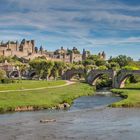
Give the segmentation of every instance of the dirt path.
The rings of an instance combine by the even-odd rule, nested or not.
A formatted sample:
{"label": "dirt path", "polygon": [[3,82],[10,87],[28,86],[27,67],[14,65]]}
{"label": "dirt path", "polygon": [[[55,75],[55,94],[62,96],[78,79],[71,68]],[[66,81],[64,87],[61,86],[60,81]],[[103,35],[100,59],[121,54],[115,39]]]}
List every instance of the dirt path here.
{"label": "dirt path", "polygon": [[66,81],[66,83],[67,84],[54,86],[46,87],[37,88],[27,89],[13,90],[8,90],[0,91],[0,93],[13,92],[14,92],[17,91],[15,92],[22,91],[31,91],[38,90],[47,89],[58,88],[70,85],[76,83],[71,81]]}

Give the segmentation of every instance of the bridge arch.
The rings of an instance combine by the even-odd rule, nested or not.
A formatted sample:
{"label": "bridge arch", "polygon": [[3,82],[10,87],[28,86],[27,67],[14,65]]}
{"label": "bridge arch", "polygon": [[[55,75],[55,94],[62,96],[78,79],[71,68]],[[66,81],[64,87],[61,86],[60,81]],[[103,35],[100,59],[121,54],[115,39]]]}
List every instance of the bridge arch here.
{"label": "bridge arch", "polygon": [[9,73],[9,77],[11,78],[14,77],[12,78],[16,78],[20,77],[20,72],[18,70],[14,70]]}
{"label": "bridge arch", "polygon": [[114,74],[113,71],[114,70],[92,70],[88,75],[87,79],[87,83],[89,83],[91,85],[96,85],[97,80],[103,75],[105,74],[109,76],[109,78],[113,79]]}
{"label": "bridge arch", "polygon": [[71,80],[72,77],[78,74],[79,75],[81,75],[85,77],[85,71],[82,69],[70,69],[72,70],[68,70],[62,75],[62,79],[65,80]]}
{"label": "bridge arch", "polygon": [[117,77],[117,80],[118,84],[117,88],[123,88],[125,86],[125,82],[127,79],[128,78],[135,75],[140,75],[140,70],[121,70]]}
{"label": "bridge arch", "polygon": [[36,74],[36,72],[34,71],[30,71],[28,74],[28,78],[33,78]]}

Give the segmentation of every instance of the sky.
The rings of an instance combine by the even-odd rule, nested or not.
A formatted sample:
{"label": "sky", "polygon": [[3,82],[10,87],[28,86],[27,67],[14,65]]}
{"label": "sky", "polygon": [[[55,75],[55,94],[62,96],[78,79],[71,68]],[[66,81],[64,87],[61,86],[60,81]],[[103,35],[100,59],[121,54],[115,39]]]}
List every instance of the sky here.
{"label": "sky", "polygon": [[105,51],[108,57],[111,56],[116,56],[121,54],[130,56],[136,60],[140,59],[140,0],[0,0],[0,40],[6,41],[11,40],[21,40],[24,38],[28,40],[33,39],[36,41],[36,46],[42,46],[46,49],[52,51],[62,46],[65,48],[71,48],[75,46],[82,51],[83,48],[90,50],[93,54],[97,54],[98,52]]}

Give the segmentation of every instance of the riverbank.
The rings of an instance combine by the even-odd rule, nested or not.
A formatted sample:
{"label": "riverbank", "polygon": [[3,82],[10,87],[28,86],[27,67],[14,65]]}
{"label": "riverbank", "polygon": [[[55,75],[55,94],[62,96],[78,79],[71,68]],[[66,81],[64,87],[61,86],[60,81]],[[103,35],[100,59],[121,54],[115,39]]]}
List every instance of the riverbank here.
{"label": "riverbank", "polygon": [[0,111],[1,113],[5,112],[14,111],[26,111],[46,109],[58,108],[60,104],[66,103],[71,104],[72,104],[73,100],[81,96],[91,95],[94,93],[93,88],[93,87],[87,84],[83,83],[76,83],[62,87],[46,88],[47,89],[34,90],[26,91],[4,92],[0,93]]}
{"label": "riverbank", "polygon": [[124,100],[122,100],[122,101],[111,104],[110,107],[140,107],[140,83],[135,83],[137,84],[129,84],[125,87],[127,88],[119,89],[112,89],[111,91],[118,94],[124,98]]}

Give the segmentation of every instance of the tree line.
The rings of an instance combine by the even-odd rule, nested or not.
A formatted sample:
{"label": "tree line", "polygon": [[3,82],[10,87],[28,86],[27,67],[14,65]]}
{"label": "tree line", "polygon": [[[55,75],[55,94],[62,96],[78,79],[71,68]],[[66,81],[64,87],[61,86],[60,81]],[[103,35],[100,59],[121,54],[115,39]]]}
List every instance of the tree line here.
{"label": "tree line", "polygon": [[[43,57],[37,58],[28,62],[29,63],[23,63],[23,60],[15,56],[13,57],[7,57],[1,56],[0,59],[0,63],[2,63],[6,60],[9,63],[15,64],[15,66],[18,66],[20,71],[21,75],[27,70],[34,70],[38,79],[44,79],[48,80],[50,77],[54,77],[54,79],[61,77],[64,72],[71,69],[83,69],[85,72],[86,73],[91,70],[94,69],[99,69],[103,70],[112,69],[118,71],[122,69],[132,70],[136,70],[140,69],[140,61],[134,61],[131,57],[124,55],[120,55],[116,57],[111,57],[107,60],[102,59],[97,55],[89,55],[86,59],[86,60],[78,62],[74,62],[73,64],[60,61],[56,61],[54,62],[49,60],[45,60],[47,59]],[[136,77],[134,77],[130,79],[134,81],[138,81],[140,78]],[[3,75],[4,75],[2,71],[0,74]]]}

